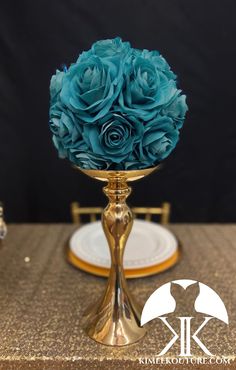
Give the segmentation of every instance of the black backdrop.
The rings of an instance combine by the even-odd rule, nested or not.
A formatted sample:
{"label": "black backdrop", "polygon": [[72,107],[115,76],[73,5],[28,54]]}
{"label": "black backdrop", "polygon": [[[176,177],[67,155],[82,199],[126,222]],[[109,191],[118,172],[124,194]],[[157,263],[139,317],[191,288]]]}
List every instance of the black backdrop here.
{"label": "black backdrop", "polygon": [[135,184],[130,203],[137,205],[157,205],[164,200],[171,201],[173,209],[172,221],[203,222],[236,221],[236,153],[235,90],[236,46],[235,37],[236,27],[235,16],[236,6],[234,0],[116,0],[48,0],[34,1],[30,0],[12,1],[1,2],[0,18],[0,199],[4,202],[7,221],[16,222],[32,221],[36,222],[69,221],[69,202],[79,199],[82,205],[101,205],[105,203],[100,184],[75,171],[66,160],[59,160],[52,144],[48,127],[49,81],[56,68],[74,61],[83,49],[88,49],[95,40],[120,36],[139,48],[158,49],[166,58],[179,77],[180,86],[186,92],[190,109],[177,148],[165,163],[163,170]]}

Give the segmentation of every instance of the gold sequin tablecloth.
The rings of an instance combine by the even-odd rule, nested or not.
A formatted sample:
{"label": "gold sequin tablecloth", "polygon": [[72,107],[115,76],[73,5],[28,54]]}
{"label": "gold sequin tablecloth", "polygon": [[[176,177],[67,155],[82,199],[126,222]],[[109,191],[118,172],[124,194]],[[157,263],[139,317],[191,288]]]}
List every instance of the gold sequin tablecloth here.
{"label": "gold sequin tablecloth", "polygon": [[[169,227],[176,235],[182,244],[182,259],[174,268],[159,275],[128,281],[130,289],[135,297],[143,304],[154,290],[164,283],[177,279],[192,279],[200,281],[208,285],[218,293],[224,302],[229,314],[229,326],[213,319],[203,330],[201,339],[207,342],[207,347],[212,353],[231,360],[231,364],[221,365],[170,365],[145,364],[142,359],[153,359],[171,338],[170,333],[162,329],[158,320],[154,320],[150,323],[147,335],[137,344],[121,348],[113,348],[96,344],[84,334],[81,324],[82,312],[100,297],[105,287],[106,280],[75,269],[65,261],[65,246],[71,234],[77,226],[68,224],[46,225],[31,225],[10,225],[7,237],[0,249],[0,369],[17,369],[21,370],[34,369],[105,369],[113,370],[130,369],[214,369],[236,369],[235,353],[236,331],[236,225],[170,225]],[[195,347],[195,356],[204,356],[200,348]],[[167,354],[171,357],[177,355],[173,346],[173,351]]]}

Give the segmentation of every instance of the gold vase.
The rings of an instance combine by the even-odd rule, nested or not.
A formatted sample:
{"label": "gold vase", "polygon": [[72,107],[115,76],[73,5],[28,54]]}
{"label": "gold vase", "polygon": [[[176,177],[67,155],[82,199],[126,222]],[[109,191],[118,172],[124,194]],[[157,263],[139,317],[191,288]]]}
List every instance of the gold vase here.
{"label": "gold vase", "polygon": [[79,168],[82,172],[91,177],[109,183],[102,189],[108,198],[109,202],[102,215],[102,225],[109,245],[111,257],[111,266],[107,286],[104,295],[97,305],[90,309],[87,315],[87,319],[85,329],[88,335],[96,341],[106,345],[121,346],[131,344],[137,341],[145,335],[145,328],[140,326],[141,307],[137,303],[131,296],[128,290],[123,268],[123,258],[125,245],[132,228],[133,222],[133,216],[131,211],[126,203],[126,199],[131,192],[131,187],[128,186],[128,182],[140,179],[156,170],[158,166],[141,170],[119,171],[86,170]]}

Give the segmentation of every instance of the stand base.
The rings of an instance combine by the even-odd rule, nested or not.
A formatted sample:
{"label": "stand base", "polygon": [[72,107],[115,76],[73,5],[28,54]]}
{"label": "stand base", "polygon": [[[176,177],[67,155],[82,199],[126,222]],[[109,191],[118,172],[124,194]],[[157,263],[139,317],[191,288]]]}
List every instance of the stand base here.
{"label": "stand base", "polygon": [[107,291],[103,298],[102,303],[101,301],[95,306],[88,308],[84,315],[84,329],[88,336],[95,341],[105,345],[118,346],[123,346],[135,343],[146,334],[146,329],[140,326],[141,307],[132,299],[132,305],[128,296],[125,297],[123,304],[118,306],[114,299],[114,295],[111,300]]}

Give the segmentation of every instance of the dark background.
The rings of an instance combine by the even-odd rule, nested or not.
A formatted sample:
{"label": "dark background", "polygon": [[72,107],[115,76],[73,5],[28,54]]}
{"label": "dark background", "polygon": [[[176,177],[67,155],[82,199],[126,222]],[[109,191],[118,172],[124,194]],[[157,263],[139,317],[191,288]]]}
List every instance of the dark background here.
{"label": "dark background", "polygon": [[111,0],[66,0],[42,1],[23,0],[1,2],[0,17],[0,199],[4,202],[7,222],[45,222],[70,220],[69,203],[78,199],[82,205],[103,205],[106,201],[101,190],[101,183],[90,179],[73,169],[68,161],[59,159],[51,141],[51,135],[48,128],[49,86],[50,77],[59,66],[75,61],[82,50],[89,48],[95,40],[119,36],[131,42],[134,47],[160,50],[179,77],[179,85],[187,95],[189,110],[178,146],[165,163],[163,170],[135,184],[130,203],[139,206],[158,205],[164,200],[172,202],[172,221],[205,222],[225,222],[236,221],[236,124],[235,120],[236,100],[236,82],[235,1],[207,0],[132,0],[115,1]]}

